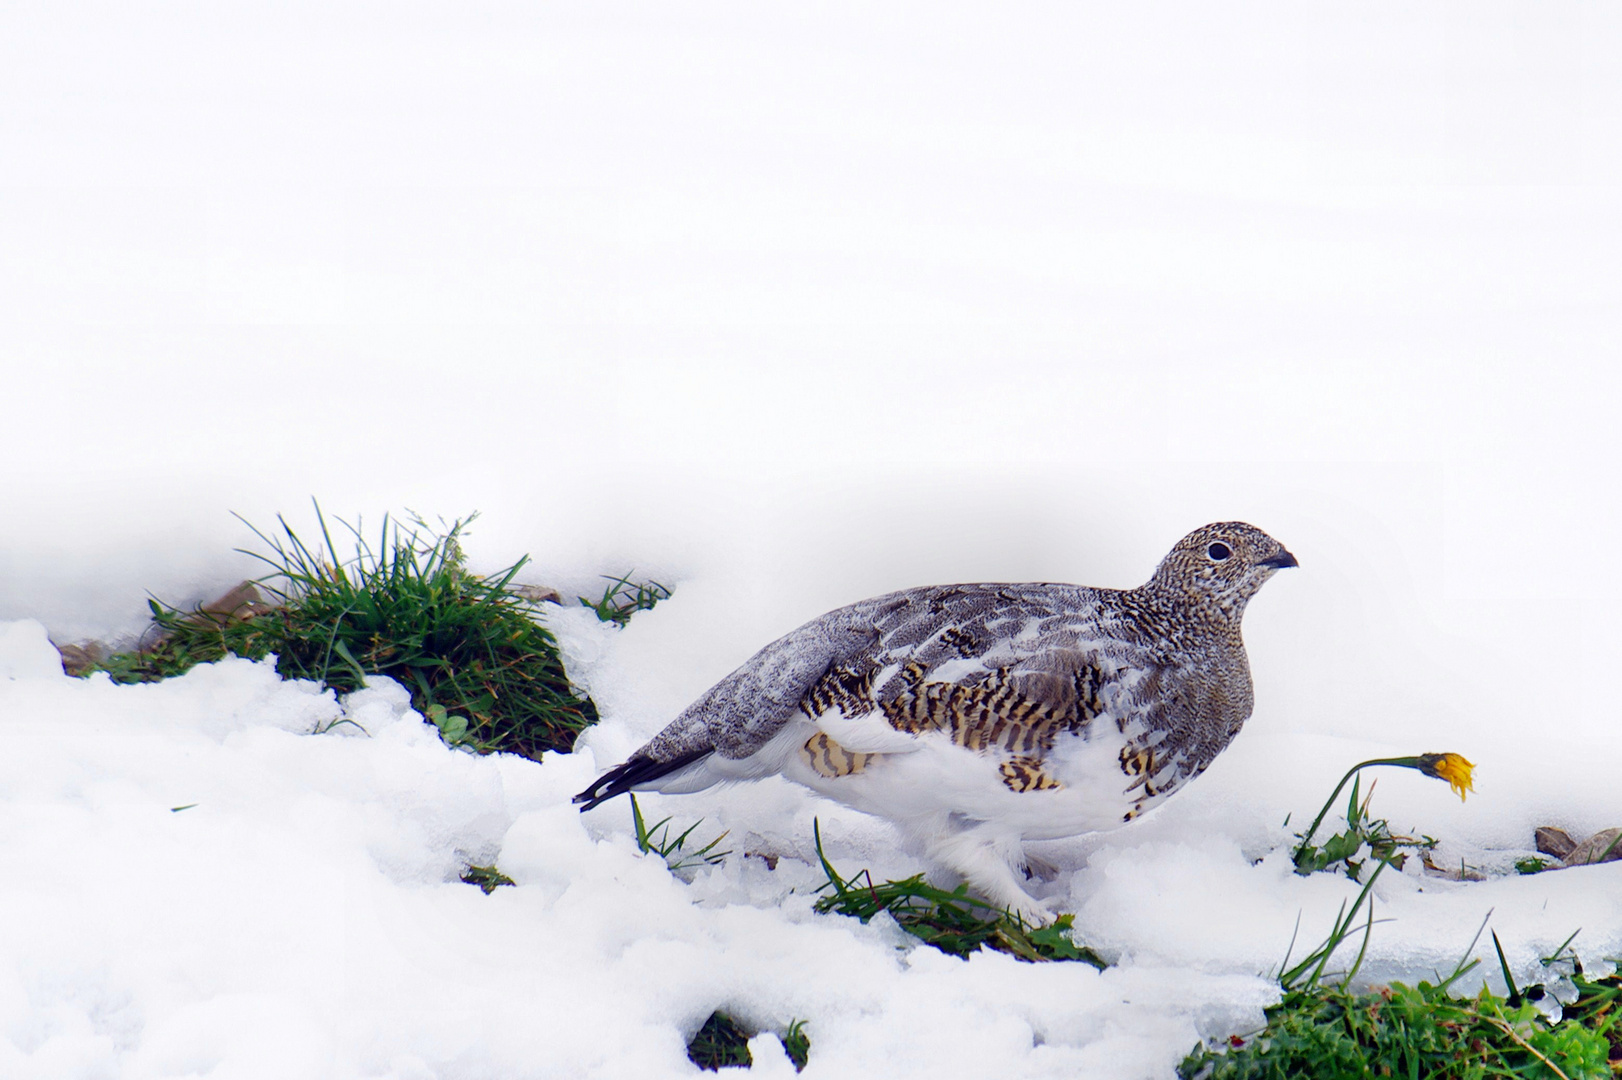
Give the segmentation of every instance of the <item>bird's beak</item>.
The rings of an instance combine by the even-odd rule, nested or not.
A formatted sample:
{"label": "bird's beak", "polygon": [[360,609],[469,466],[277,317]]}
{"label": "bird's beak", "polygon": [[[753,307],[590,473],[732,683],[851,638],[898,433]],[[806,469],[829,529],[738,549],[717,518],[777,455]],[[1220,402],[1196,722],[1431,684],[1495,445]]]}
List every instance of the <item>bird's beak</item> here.
{"label": "bird's beak", "polygon": [[1281,547],[1276,555],[1260,561],[1259,565],[1276,569],[1300,566],[1297,560],[1287,549]]}

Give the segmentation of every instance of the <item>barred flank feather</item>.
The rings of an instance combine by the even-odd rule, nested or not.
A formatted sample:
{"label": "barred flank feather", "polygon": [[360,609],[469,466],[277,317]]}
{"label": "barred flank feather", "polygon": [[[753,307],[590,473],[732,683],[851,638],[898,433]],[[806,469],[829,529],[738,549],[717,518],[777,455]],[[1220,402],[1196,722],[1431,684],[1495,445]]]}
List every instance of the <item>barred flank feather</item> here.
{"label": "barred flank feather", "polygon": [[831,779],[863,772],[871,761],[880,755],[848,751],[825,733],[818,733],[810,738],[800,750],[801,758],[819,775]]}

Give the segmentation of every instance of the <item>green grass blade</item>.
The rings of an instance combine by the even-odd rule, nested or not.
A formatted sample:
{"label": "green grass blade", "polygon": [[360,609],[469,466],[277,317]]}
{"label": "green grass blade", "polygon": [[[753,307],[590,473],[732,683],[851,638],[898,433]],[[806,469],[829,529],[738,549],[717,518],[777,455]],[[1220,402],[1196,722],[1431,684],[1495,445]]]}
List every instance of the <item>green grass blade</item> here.
{"label": "green grass blade", "polygon": [[1491,935],[1500,965],[1502,974],[1509,992],[1507,999],[1512,1007],[1518,1007],[1521,1003],[1521,995],[1512,976],[1499,939],[1494,929]]}
{"label": "green grass blade", "polygon": [[814,840],[815,848],[819,861],[828,881],[833,887],[837,896],[842,897],[847,893],[847,883],[837,872],[824,853],[820,832],[820,823],[814,816],[813,822]]}
{"label": "green grass blade", "polygon": [[1580,927],[1571,933],[1553,953],[1550,957],[1541,958],[1541,963],[1547,966],[1562,959],[1562,955],[1581,931]]}
{"label": "green grass blade", "polygon": [[332,640],[333,649],[351,670],[357,679],[364,684],[367,674],[341,638],[334,636]]}
{"label": "green grass blade", "polygon": [[1298,937],[1302,913],[1299,908],[1295,922],[1290,941],[1287,947],[1285,955],[1279,966],[1281,972],[1288,969],[1289,960]]}
{"label": "green grass blade", "polygon": [[641,853],[647,854],[650,850],[648,831],[636,797],[635,793],[628,793],[633,813],[633,823],[638,847]]}
{"label": "green grass blade", "polygon": [[1368,916],[1363,939],[1356,958],[1341,983],[1341,989],[1347,989],[1364,961],[1371,936],[1374,923],[1374,901],[1370,898]]}
{"label": "green grass blade", "polygon": [[1445,989],[1465,974],[1479,965],[1480,961],[1476,959],[1471,959],[1470,956],[1479,940],[1481,933],[1485,931],[1494,909],[1489,909],[1482,922],[1460,959],[1453,972],[1449,977],[1438,984],[1440,988]]}

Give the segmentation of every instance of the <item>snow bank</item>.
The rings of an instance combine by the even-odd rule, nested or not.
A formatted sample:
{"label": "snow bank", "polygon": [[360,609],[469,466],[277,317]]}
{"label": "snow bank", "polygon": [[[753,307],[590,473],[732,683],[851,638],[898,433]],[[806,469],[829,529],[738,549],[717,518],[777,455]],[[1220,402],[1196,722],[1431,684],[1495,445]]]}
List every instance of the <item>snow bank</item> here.
{"label": "snow bank", "polygon": [[[647,797],[645,811],[729,835],[727,862],[684,881],[635,847],[624,801],[581,815],[568,801],[606,763],[589,748],[536,763],[508,756],[481,758],[445,748],[396,683],[379,679],[341,704],[311,684],[278,680],[270,664],[230,659],[148,687],[65,678],[37,624],[0,626],[0,907],[11,930],[0,939],[0,1070],[9,1076],[270,1077],[692,1076],[684,1042],[716,1007],[763,1031],[756,1044],[760,1075],[788,1075],[771,1033],[803,1019],[814,1044],[806,1076],[900,1076],[1164,1076],[1198,1038],[1257,1026],[1298,913],[1303,944],[1315,941],[1354,886],[1343,878],[1290,874],[1281,820],[1323,785],[1276,774],[1300,749],[1244,739],[1206,777],[1130,830],[1041,847],[1082,936],[1118,959],[1106,973],[1078,964],[1030,965],[990,952],[962,961],[913,944],[894,927],[814,914],[809,820],[820,819],[831,857],[848,870],[907,873],[884,826],[776,782],[687,797]],[[1612,865],[1467,886],[1395,875],[1382,880],[1370,975],[1385,977],[1451,969],[1487,910],[1522,971],[1580,926],[1584,956],[1622,955],[1622,866]],[[605,717],[588,744],[624,744],[657,709],[610,675],[636,665],[636,624],[620,633],[562,611],[554,623],[585,681],[604,689]],[[1390,798],[1427,826],[1450,819],[1447,789],[1433,780]],[[467,864],[496,863],[518,883],[487,896],[456,879]],[[679,599],[639,617],[649,625],[683,621]],[[1472,850],[1470,830],[1436,829],[1461,850]],[[1473,798],[1460,820],[1496,812]]]}

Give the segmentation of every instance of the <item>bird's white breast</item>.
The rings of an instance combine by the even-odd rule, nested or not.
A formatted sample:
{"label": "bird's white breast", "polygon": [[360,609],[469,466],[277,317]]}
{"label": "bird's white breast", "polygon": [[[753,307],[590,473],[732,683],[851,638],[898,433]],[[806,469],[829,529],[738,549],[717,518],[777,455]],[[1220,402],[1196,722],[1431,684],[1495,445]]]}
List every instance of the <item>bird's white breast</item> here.
{"label": "bird's white breast", "polygon": [[[1062,786],[1050,790],[1012,791],[1000,769],[1007,756],[968,750],[940,731],[912,735],[889,728],[876,714],[849,719],[833,710],[815,720],[797,720],[762,750],[762,757],[776,764],[784,775],[836,801],[916,829],[927,829],[930,821],[948,817],[993,825],[1020,839],[1052,839],[1121,826],[1134,809],[1133,777],[1123,771],[1122,752],[1129,740],[1112,718],[1100,715],[1088,734],[1061,734],[1042,761],[1043,770]],[[813,768],[799,751],[818,732],[829,734],[849,750],[875,754],[858,772],[830,777]]]}

